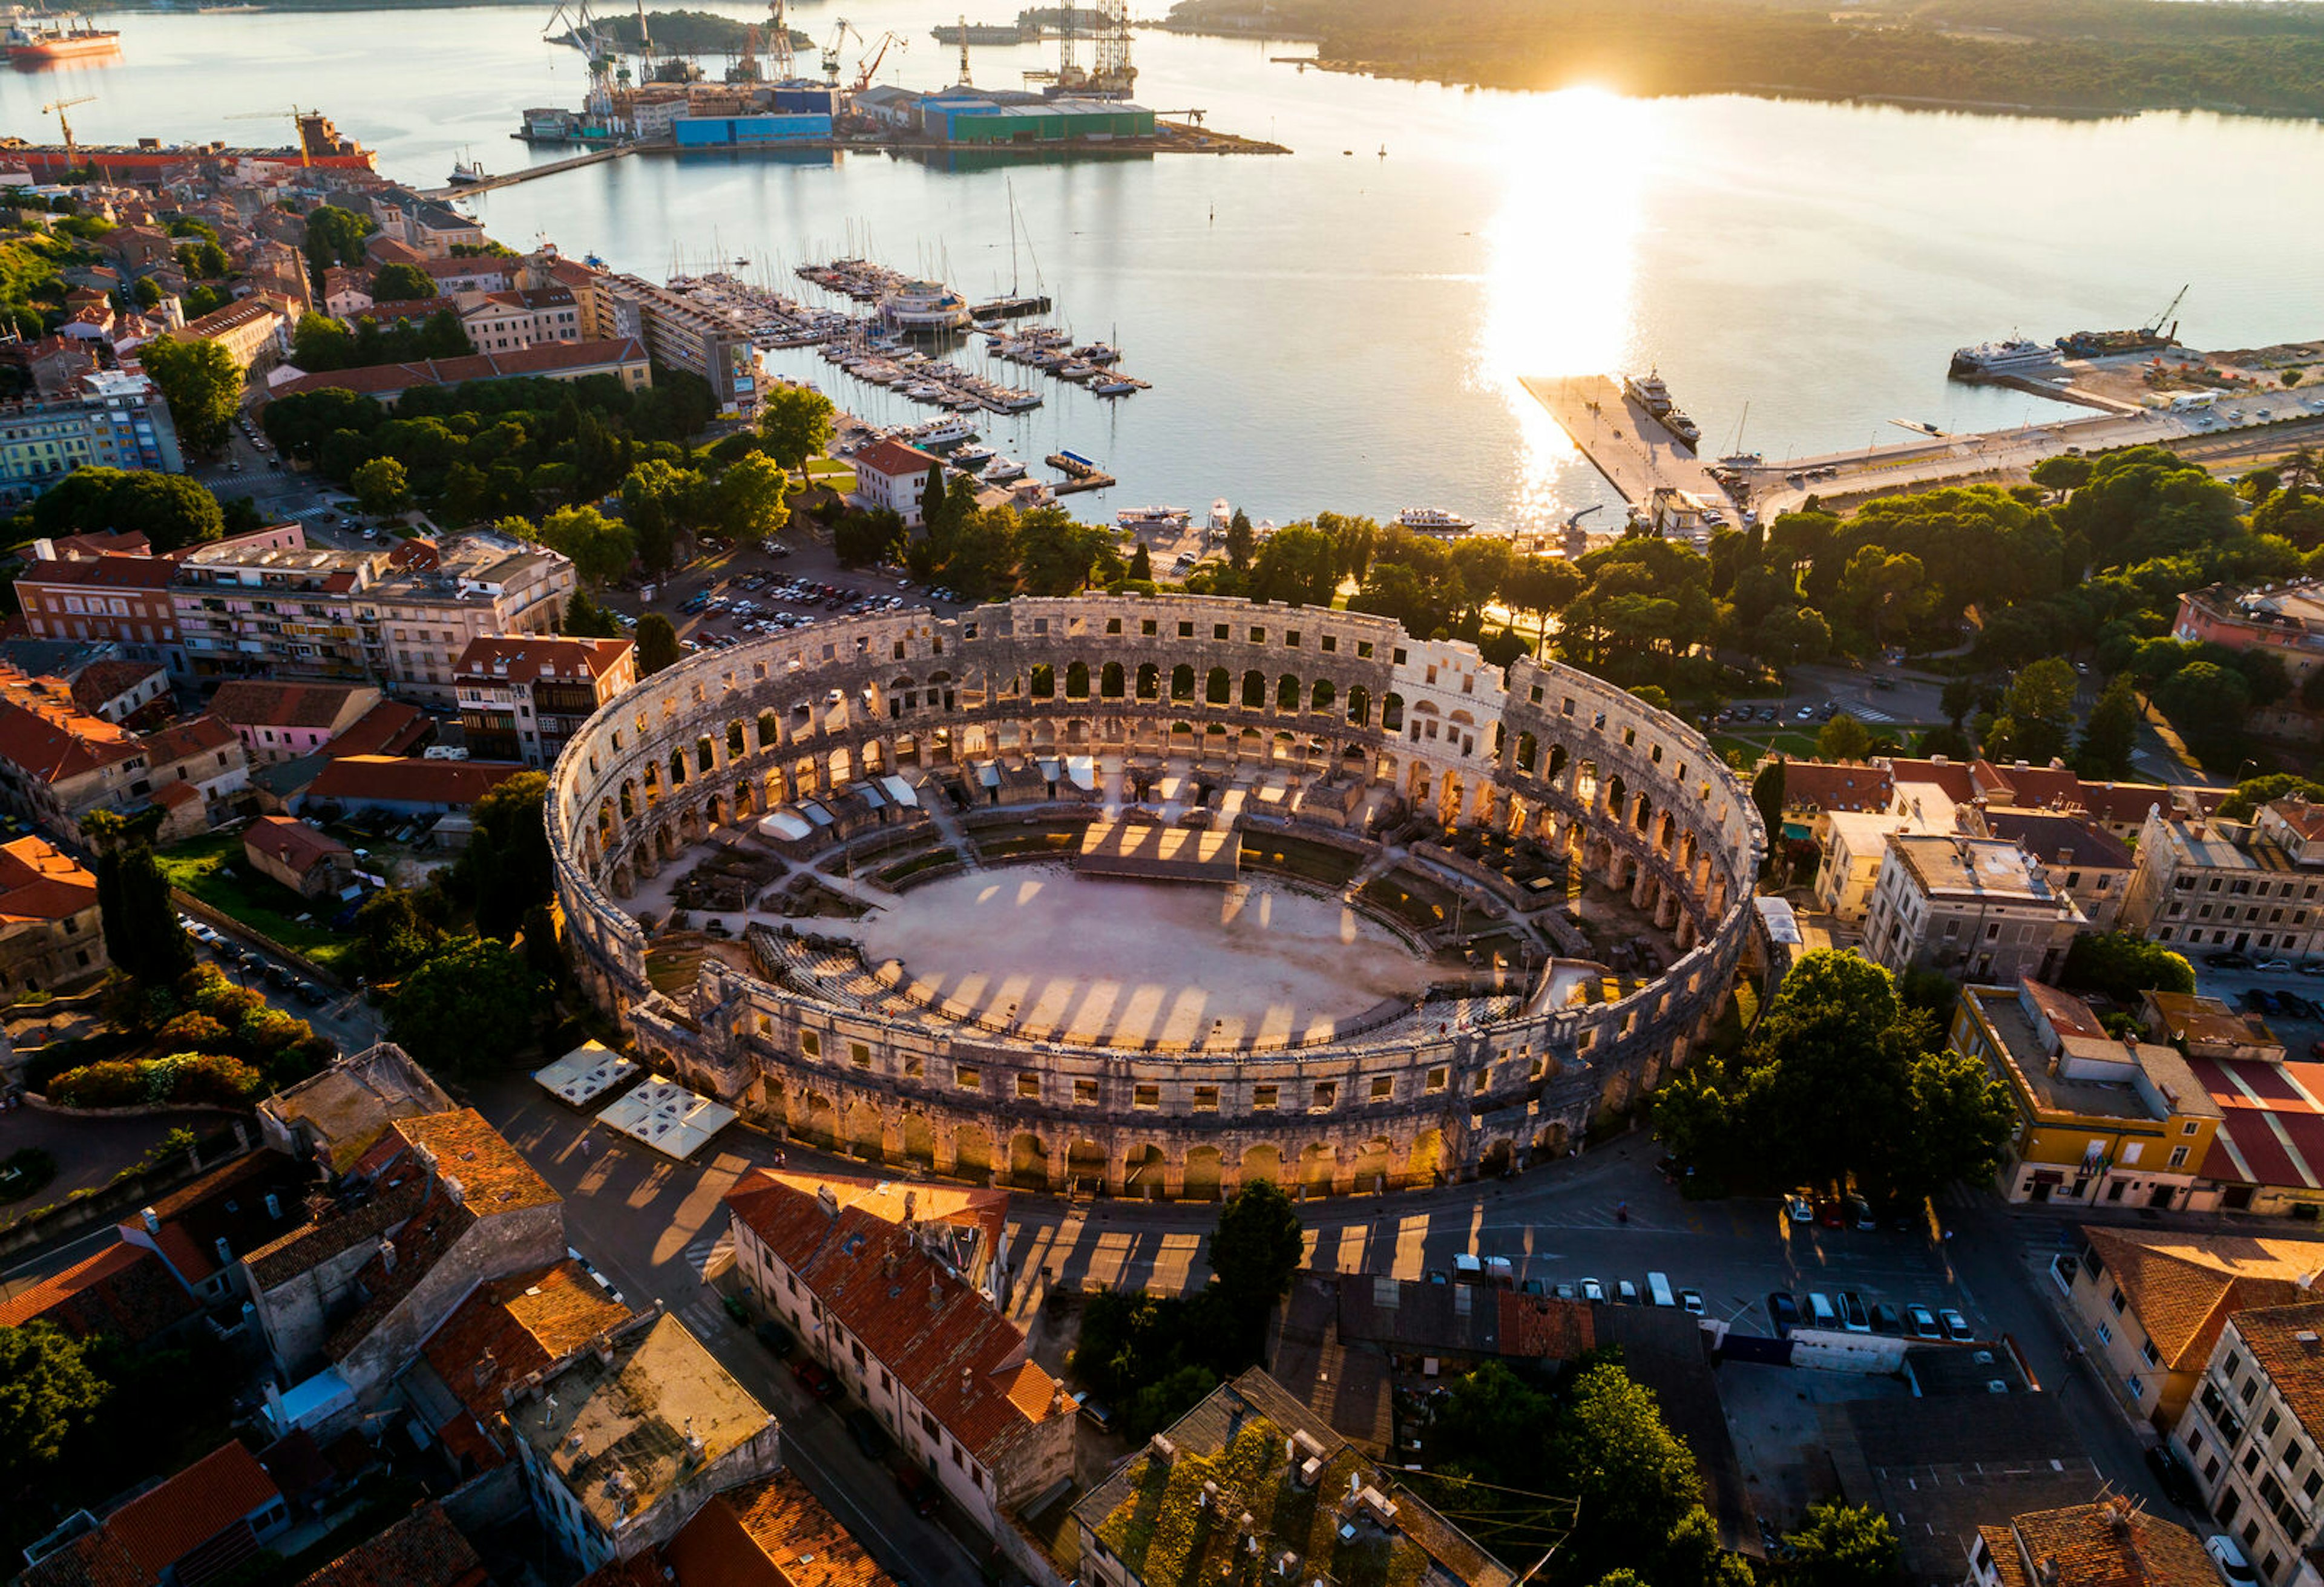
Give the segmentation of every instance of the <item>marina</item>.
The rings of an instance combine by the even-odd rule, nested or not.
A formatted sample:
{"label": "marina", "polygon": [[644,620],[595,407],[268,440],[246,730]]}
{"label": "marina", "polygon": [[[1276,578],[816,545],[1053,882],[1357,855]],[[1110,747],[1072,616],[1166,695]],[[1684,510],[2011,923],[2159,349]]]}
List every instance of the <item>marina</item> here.
{"label": "marina", "polygon": [[1524,388],[1549,411],[1588,460],[1635,512],[1659,519],[1665,514],[1701,519],[1740,505],[1714,471],[1670,429],[1648,404],[1660,380],[1617,381],[1601,375],[1523,379]]}

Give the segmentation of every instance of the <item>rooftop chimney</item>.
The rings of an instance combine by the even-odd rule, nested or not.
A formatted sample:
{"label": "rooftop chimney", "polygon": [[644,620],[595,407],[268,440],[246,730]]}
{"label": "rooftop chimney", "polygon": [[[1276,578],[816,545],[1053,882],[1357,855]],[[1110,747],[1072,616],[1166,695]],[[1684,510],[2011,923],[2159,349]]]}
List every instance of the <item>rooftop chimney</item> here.
{"label": "rooftop chimney", "polygon": [[386,1272],[392,1273],[395,1271],[398,1260],[398,1252],[392,1240],[383,1236],[379,1242],[377,1249],[379,1257]]}

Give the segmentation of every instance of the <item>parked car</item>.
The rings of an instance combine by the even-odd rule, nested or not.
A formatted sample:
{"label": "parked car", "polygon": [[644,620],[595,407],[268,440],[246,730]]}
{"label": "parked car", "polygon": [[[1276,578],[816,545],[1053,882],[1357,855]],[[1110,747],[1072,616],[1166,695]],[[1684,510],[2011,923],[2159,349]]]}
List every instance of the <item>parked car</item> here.
{"label": "parked car", "polygon": [[1896,1307],[1889,1303],[1882,1302],[1873,1306],[1868,1313],[1872,1331],[1876,1334],[1891,1336],[1900,1335],[1903,1331],[1903,1319]]}
{"label": "parked car", "polygon": [[828,1399],[837,1393],[839,1385],[830,1373],[818,1363],[811,1360],[800,1359],[792,1362],[791,1371],[796,1380],[816,1399]]}
{"label": "parked car", "polygon": [[2204,1546],[2222,1581],[2233,1587],[2256,1587],[2258,1577],[2235,1540],[2224,1533],[2206,1538]]}
{"label": "parked car", "polygon": [[1838,1298],[1839,1312],[1842,1329],[1851,1333],[1869,1333],[1871,1329],[1868,1316],[1860,1297],[1855,1291],[1841,1291]]}
{"label": "parked car", "polygon": [[1680,1307],[1688,1314],[1699,1317],[1705,1315],[1705,1304],[1700,1292],[1692,1289],[1682,1289],[1677,1295]]}
{"label": "parked car", "polygon": [[2191,1510],[2198,1509],[2200,1502],[2200,1491],[2188,1469],[2167,1443],[2159,1443],[2145,1449],[2145,1458],[2169,1500],[2181,1508]]}
{"label": "parked car", "polygon": [[796,1340],[788,1329],[780,1322],[770,1319],[758,1324],[754,1332],[760,1342],[779,1360],[790,1358],[796,1348]]}
{"label": "parked car", "polygon": [[1101,1433],[1111,1433],[1115,1422],[1112,1414],[1106,1405],[1093,1398],[1084,1398],[1079,1405],[1079,1415]]}
{"label": "parked car", "polygon": [[931,1516],[936,1511],[940,1499],[940,1489],[933,1478],[918,1467],[905,1466],[895,1469],[896,1484],[916,1514],[924,1518]]}
{"label": "parked car", "polygon": [[850,1436],[866,1457],[875,1461],[883,1460],[892,1446],[892,1441],[876,1417],[867,1409],[859,1408],[846,1413],[844,1421]]}
{"label": "parked car", "polygon": [[1840,1201],[1827,1197],[1819,1200],[1815,1205],[1816,1220],[1824,1227],[1833,1229],[1843,1229],[1846,1225]]}
{"label": "parked car", "polygon": [[1940,1326],[1932,1311],[1923,1304],[1913,1303],[1905,1308],[1908,1336],[1918,1339],[1935,1340],[1941,1337]]}
{"label": "parked car", "polygon": [[2253,961],[2246,955],[2234,949],[2226,949],[2206,954],[2204,962],[2210,967],[2225,968],[2245,968],[2249,967]]}
{"label": "parked car", "polygon": [[1790,1293],[1782,1291],[1770,1292],[1766,1298],[1766,1306],[1770,1320],[1778,1338],[1786,1335],[1790,1328],[1799,1323],[1801,1312],[1797,1302]]}
{"label": "parked car", "polygon": [[1852,1226],[1859,1231],[1871,1231],[1878,1229],[1878,1222],[1868,1200],[1860,1196],[1851,1196],[1847,1200],[1847,1206]]}
{"label": "parked car", "polygon": [[1627,1277],[1617,1280],[1616,1299],[1618,1304],[1639,1305],[1639,1292],[1635,1283]]}
{"label": "parked car", "polygon": [[2256,961],[2252,968],[2256,971],[2266,973],[2288,973],[2292,968],[2291,960],[2281,959],[2271,959]]}
{"label": "parked car", "polygon": [[1972,1341],[1975,1335],[1965,1316],[1959,1310],[1948,1307],[1939,1311],[1938,1318],[1946,1338],[1953,1342],[1965,1343]]}
{"label": "parked car", "polygon": [[1794,1223],[1810,1223],[1813,1221],[1814,1212],[1812,1205],[1805,1196],[1794,1193],[1785,1198],[1786,1212]]}
{"label": "parked car", "polygon": [[1606,1299],[1606,1291],[1601,1282],[1594,1277],[1584,1277],[1581,1281],[1581,1296],[1585,1301],[1602,1302]]}

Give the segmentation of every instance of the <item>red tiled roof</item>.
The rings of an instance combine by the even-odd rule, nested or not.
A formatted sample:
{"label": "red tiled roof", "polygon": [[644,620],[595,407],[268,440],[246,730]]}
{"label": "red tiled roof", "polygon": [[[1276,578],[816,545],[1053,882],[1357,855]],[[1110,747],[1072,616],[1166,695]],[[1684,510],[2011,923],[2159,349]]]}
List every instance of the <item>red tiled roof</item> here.
{"label": "red tiled roof", "polygon": [[1784,806],[1788,810],[1855,812],[1882,812],[1887,808],[1893,791],[1893,778],[1885,766],[1808,761],[1787,761],[1784,772]]}
{"label": "red tiled roof", "polygon": [[497,682],[530,683],[542,676],[597,679],[613,670],[634,647],[632,640],[535,635],[503,635],[471,639],[455,665],[456,675]]}
{"label": "red tiled roof", "polygon": [[281,1497],[276,1485],[244,1446],[230,1442],[152,1490],[129,1501],[107,1518],[102,1525],[150,1580],[155,1580],[191,1552],[254,1510]]}
{"label": "red tiled roof", "polygon": [[348,801],[472,805],[504,780],[530,769],[521,763],[431,760],[423,758],[363,755],[335,758],[308,788],[309,798]]}
{"label": "red tiled roof", "polygon": [[2068,768],[2015,764],[2003,766],[1981,758],[1973,764],[1971,776],[1978,791],[1994,803],[2005,803],[2029,809],[2065,809],[2084,806],[2082,783],[2077,775]]}
{"label": "red tiled roof", "polygon": [[428,718],[413,705],[384,699],[323,747],[323,752],[337,758],[355,756],[394,756],[418,746],[427,736]]}
{"label": "red tiled roof", "polygon": [[2216,810],[2232,791],[2228,789],[2207,790],[2180,790],[2155,785],[2122,783],[2087,783],[2082,785],[2083,805],[2098,819],[2115,823],[2131,825],[2143,823],[2149,810],[2158,805],[2166,818],[2173,814],[2175,797],[2184,793],[2195,794],[2198,806],[2206,815]]}
{"label": "red tiled roof", "polygon": [[198,1310],[191,1296],[151,1251],[119,1243],[60,1273],[54,1274],[0,1304],[0,1326],[21,1326],[33,1320],[48,1320],[80,1337],[102,1334],[134,1346]]}
{"label": "red tiled roof", "polygon": [[171,809],[179,809],[193,803],[202,803],[200,793],[191,783],[180,781],[166,784],[153,793],[151,797],[152,803]]}
{"label": "red tiled roof", "polygon": [[51,546],[59,559],[93,558],[110,554],[143,560],[151,554],[151,544],[147,536],[134,530],[107,530],[51,537]]}
{"label": "red tiled roof", "polygon": [[352,697],[378,692],[364,684],[277,683],[270,680],[233,680],[220,685],[210,702],[211,713],[226,723],[260,727],[327,729],[339,720]]}
{"label": "red tiled roof", "polygon": [[423,1354],[438,1377],[472,1414],[489,1422],[499,1417],[506,1388],[567,1355],[632,1316],[626,1307],[611,1299],[576,1262],[569,1260],[488,1283],[472,1292],[424,1344]]}
{"label": "red tiled roof", "polygon": [[2313,1190],[2324,1188],[2324,1064],[2189,1057],[2189,1067],[2223,1113],[2223,1121],[2200,1169],[2204,1178],[2220,1182]]}
{"label": "red tiled roof", "polygon": [[894,440],[884,439],[855,454],[851,461],[857,472],[873,472],[890,479],[924,477],[931,467],[939,463],[940,460],[932,454]]}
{"label": "red tiled roof", "polygon": [[1968,803],[1975,797],[1976,790],[1970,766],[1964,762],[1893,758],[1885,763],[1895,783],[1917,782],[1936,784],[1954,803]]}
{"label": "red tiled roof", "polygon": [[94,714],[97,708],[138,687],[164,669],[155,663],[118,660],[94,662],[72,680],[71,693],[75,704]]}
{"label": "red tiled roof", "polygon": [[239,739],[229,726],[214,716],[204,715],[166,727],[146,736],[143,742],[155,766],[202,754],[239,747]]}
{"label": "red tiled roof", "polygon": [[1589,1304],[1520,1294],[1510,1290],[1499,1290],[1500,1350],[1503,1354],[1560,1361],[1570,1360],[1595,1346],[1594,1312]]}
{"label": "red tiled roof", "polygon": [[763,1173],[746,1176],[725,1197],[732,1213],[809,1286],[840,1324],[883,1362],[964,1446],[989,1464],[1028,1426],[1057,1413],[1056,1381],[1027,1357],[1024,1335],[971,1289],[918,1249],[907,1231],[869,1211],[850,1206],[831,1217],[817,1198]]}
{"label": "red tiled roof", "polygon": [[244,849],[270,857],[302,875],[321,863],[339,858],[352,858],[352,850],[346,845],[293,818],[266,815],[255,821],[244,833]]}
{"label": "red tiled roof", "polygon": [[1988,809],[1983,820],[1992,836],[2015,840],[2043,864],[2061,863],[2083,867],[2129,869],[2135,858],[2127,846],[2085,813],[2067,814],[2006,809]]}
{"label": "red tiled roof", "polygon": [[664,1548],[661,1554],[678,1587],[895,1587],[892,1581],[858,1541],[791,1471],[784,1470],[712,1497]]}
{"label": "red tiled roof", "polygon": [[60,921],[88,910],[97,903],[94,876],[38,836],[27,836],[0,846],[0,922]]}
{"label": "red tiled roof", "polygon": [[298,1587],[485,1587],[490,1580],[478,1555],[436,1500],[430,1500],[383,1532],[303,1579]]}
{"label": "red tiled roof", "polygon": [[581,342],[543,342],[523,349],[306,374],[286,381],[273,390],[275,398],[326,388],[392,395],[417,386],[461,383],[472,381],[549,375],[648,362],[647,352],[635,337]]}
{"label": "red tiled roof", "polygon": [[60,702],[51,701],[37,710],[21,695],[0,698],[0,759],[14,765],[32,780],[51,784],[88,773],[104,766],[134,758],[142,752],[136,738],[123,729]]}

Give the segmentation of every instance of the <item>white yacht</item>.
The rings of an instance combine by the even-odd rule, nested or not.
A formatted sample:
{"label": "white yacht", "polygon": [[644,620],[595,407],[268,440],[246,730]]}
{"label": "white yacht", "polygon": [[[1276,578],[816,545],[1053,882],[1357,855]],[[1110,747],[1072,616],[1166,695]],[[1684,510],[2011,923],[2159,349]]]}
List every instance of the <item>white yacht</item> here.
{"label": "white yacht", "polygon": [[967,471],[975,471],[992,462],[997,455],[993,449],[980,443],[971,443],[958,447],[951,455],[948,461],[955,468]]}
{"label": "white yacht", "polygon": [[982,477],[988,482],[1001,482],[1022,478],[1026,472],[1025,463],[1006,454],[1001,454],[994,457],[982,471]]}
{"label": "white yacht", "polygon": [[1623,394],[1644,406],[1652,414],[1658,417],[1669,411],[1673,405],[1666,385],[1655,371],[1644,377],[1626,376],[1622,383]]}
{"label": "white yacht", "polygon": [[1443,537],[1464,535],[1476,527],[1475,523],[1438,507],[1408,508],[1399,513],[1397,521],[1400,527],[1416,533]]}
{"label": "white yacht", "polygon": [[1950,374],[1970,378],[2044,372],[2057,369],[2063,358],[2056,347],[2020,337],[1959,348],[1952,354]]}
{"label": "white yacht", "polygon": [[1227,498],[1222,497],[1214,500],[1210,510],[1210,526],[1214,531],[1224,532],[1231,527],[1232,509]]}
{"label": "white yacht", "polygon": [[1128,395],[1139,389],[1137,382],[1119,375],[1102,373],[1091,381],[1089,389],[1097,395],[1110,397]]}
{"label": "white yacht", "polygon": [[1120,509],[1117,514],[1117,526],[1134,534],[1159,530],[1184,531],[1192,517],[1188,509],[1166,507],[1142,507]]}
{"label": "white yacht", "polygon": [[926,447],[945,447],[975,439],[976,431],[965,418],[954,417],[932,421],[916,427],[908,433],[913,444]]}

